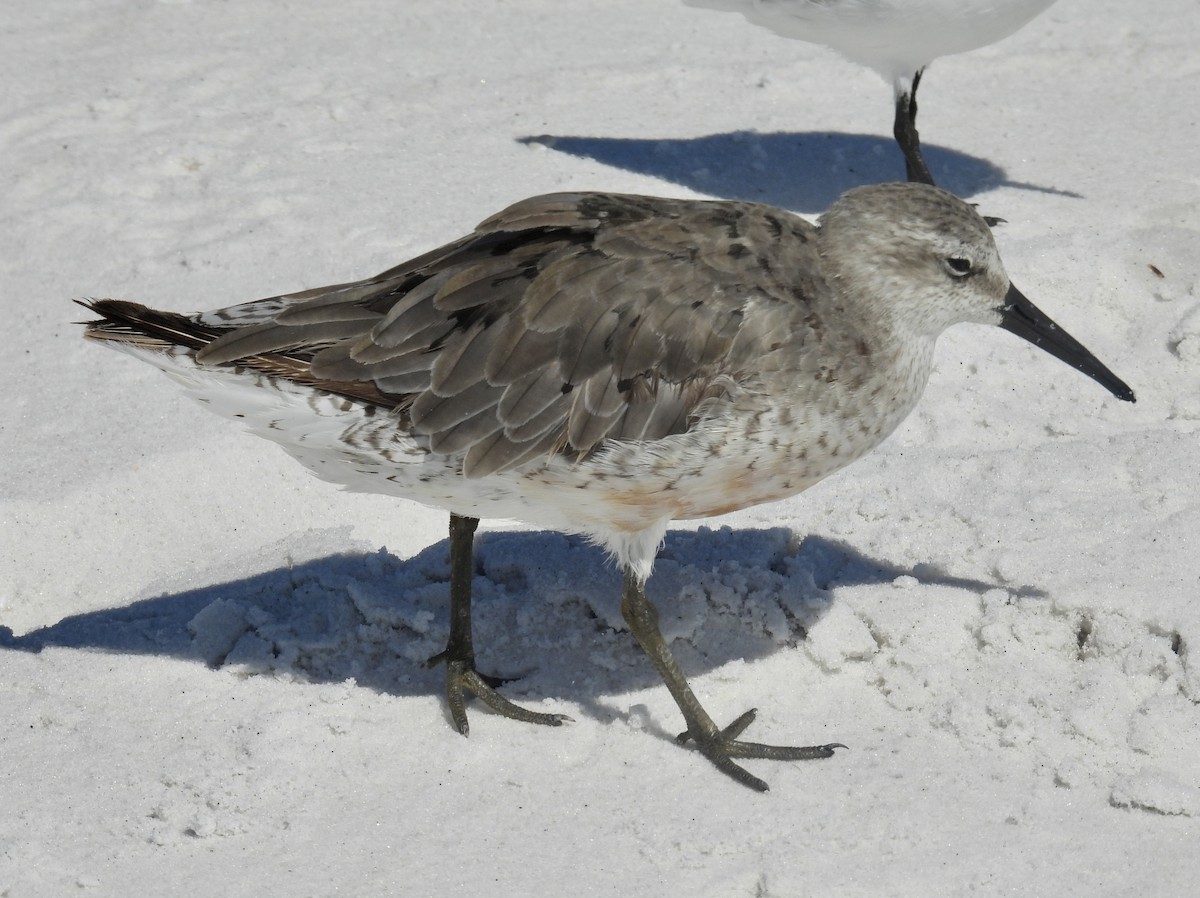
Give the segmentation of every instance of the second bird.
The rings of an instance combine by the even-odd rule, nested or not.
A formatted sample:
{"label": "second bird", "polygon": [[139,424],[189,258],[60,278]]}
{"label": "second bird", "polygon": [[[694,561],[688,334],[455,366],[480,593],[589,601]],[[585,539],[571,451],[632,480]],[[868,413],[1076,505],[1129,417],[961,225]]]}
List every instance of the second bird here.
{"label": "second bird", "polygon": [[688,6],[742,14],[749,21],[785,37],[829,46],[851,60],[875,70],[893,86],[895,106],[893,135],[904,153],[908,180],[929,184],[935,183],[922,155],[916,125],[917,106],[916,93],[924,69],[936,58],[976,49],[1006,38],[1052,4],[1055,0],[683,0]]}

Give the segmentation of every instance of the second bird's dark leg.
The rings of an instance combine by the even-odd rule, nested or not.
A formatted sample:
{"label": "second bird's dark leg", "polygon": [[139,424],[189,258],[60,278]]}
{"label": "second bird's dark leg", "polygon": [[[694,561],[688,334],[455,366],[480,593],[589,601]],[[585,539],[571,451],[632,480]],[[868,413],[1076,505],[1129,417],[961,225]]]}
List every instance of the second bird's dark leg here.
{"label": "second bird's dark leg", "polygon": [[916,94],[923,70],[918,70],[913,77],[910,91],[896,94],[894,129],[894,136],[904,155],[906,163],[907,180],[931,185],[935,183],[921,153],[918,132],[916,126],[917,107]]}
{"label": "second bird's dark leg", "polygon": [[679,742],[694,741],[702,754],[722,772],[744,785],[759,791],[768,791],[767,783],[751,774],[735,762],[735,758],[756,758],[772,760],[805,760],[831,757],[841,744],[798,747],[775,746],[738,740],[739,735],[754,721],[755,709],[746,712],[725,728],[719,728],[697,699],[665,641],[658,626],[658,611],[645,595],[644,584],[632,573],[627,571],[625,575],[621,607],[623,617],[635,638],[658,671],[685,718],[687,730],[677,738]]}
{"label": "second bird's dark leg", "polygon": [[461,734],[468,735],[469,729],[465,706],[466,693],[473,694],[498,714],[518,721],[557,726],[572,719],[565,715],[534,712],[516,705],[498,693],[495,688],[501,681],[497,678],[480,674],[475,667],[471,611],[471,585],[473,577],[473,541],[479,519],[451,514],[450,523],[451,606],[450,615],[450,633],[446,648],[426,661],[426,666],[431,667],[443,662],[447,664],[447,700],[454,725]]}

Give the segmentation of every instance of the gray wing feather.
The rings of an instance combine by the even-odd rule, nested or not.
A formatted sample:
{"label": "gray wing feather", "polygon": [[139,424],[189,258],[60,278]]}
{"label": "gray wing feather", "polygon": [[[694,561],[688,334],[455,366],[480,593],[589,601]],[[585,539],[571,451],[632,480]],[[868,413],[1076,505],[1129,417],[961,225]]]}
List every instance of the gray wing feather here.
{"label": "gray wing feather", "polygon": [[[504,388],[492,386],[484,382],[479,382],[453,397],[441,397],[430,388],[419,394],[408,410],[413,425],[420,432],[435,437],[443,432],[477,416],[480,412],[489,411],[488,417],[495,421],[495,415],[491,411],[499,400]],[[501,422],[496,422],[496,428],[501,426]]]}
{"label": "gray wing feather", "polygon": [[464,471],[469,471],[471,477],[481,477],[504,470],[514,469],[533,461],[543,462],[562,449],[563,438],[557,432],[547,432],[537,439],[518,443],[506,438],[506,433],[495,434],[492,439],[475,444],[467,451],[464,461]]}
{"label": "gray wing feather", "polygon": [[564,415],[562,407],[555,404],[549,404],[539,412],[528,418],[519,422],[505,419],[504,431],[508,439],[516,443],[526,443],[532,440],[537,439],[551,431],[560,432]]}
{"label": "gray wing feather", "polygon": [[526,376],[531,371],[540,371],[553,365],[557,369],[559,342],[556,334],[539,332],[526,327],[518,315],[513,315],[503,322],[496,325],[498,329],[491,339],[491,351],[484,366],[483,375],[491,383],[509,385]]}
{"label": "gray wing feather", "polygon": [[629,403],[624,415],[614,426],[609,436],[614,439],[633,441],[642,441],[653,439],[654,434],[676,432],[683,429],[687,411],[683,399],[681,386],[662,383],[652,401],[642,399]]}
{"label": "gray wing feather", "polygon": [[[380,313],[361,304],[362,300],[374,297],[398,286],[389,282],[381,284],[373,280],[363,285],[347,285],[315,291],[317,297],[287,307],[274,318],[274,322],[291,326],[301,326],[332,321],[379,321]],[[301,293],[292,295],[293,300],[305,295]]]}
{"label": "gray wing feather", "polygon": [[399,296],[380,321],[370,331],[367,339],[361,341],[358,354],[368,363],[386,357],[387,350],[392,350],[410,340],[413,335],[446,323],[446,316],[434,306],[433,300],[442,285],[450,276],[450,272],[442,272],[417,285],[405,295]]}
{"label": "gray wing feather", "polygon": [[[219,364],[250,356],[300,347],[316,348],[360,335],[364,327],[361,319],[335,319],[306,325],[298,328],[282,327],[277,323],[255,325],[236,329],[215,340],[196,353],[197,361],[206,364]],[[292,337],[288,343],[280,339],[285,336]]]}
{"label": "gray wing feather", "polygon": [[556,366],[547,365],[533,370],[511,382],[507,387],[497,407],[497,415],[510,427],[521,426],[557,403],[564,398],[564,381]]}
{"label": "gray wing feather", "polygon": [[479,323],[467,330],[454,333],[434,356],[431,368],[431,389],[440,396],[455,396],[477,383],[482,382],[485,363],[492,348],[487,330]]}
{"label": "gray wing feather", "polygon": [[374,383],[383,392],[400,397],[421,394],[430,389],[430,376],[427,365],[414,370],[392,374],[384,376],[374,375],[367,379]]}

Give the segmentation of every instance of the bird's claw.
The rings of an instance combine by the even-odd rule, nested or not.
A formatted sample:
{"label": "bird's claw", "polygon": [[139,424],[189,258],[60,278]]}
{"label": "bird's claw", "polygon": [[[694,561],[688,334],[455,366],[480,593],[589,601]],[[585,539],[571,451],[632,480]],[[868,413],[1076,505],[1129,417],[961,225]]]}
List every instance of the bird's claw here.
{"label": "bird's claw", "polygon": [[837,743],[815,746],[789,747],[742,741],[737,738],[746,730],[755,719],[757,709],[750,709],[724,728],[711,734],[697,733],[686,731],[676,736],[676,742],[681,745],[694,740],[700,752],[722,772],[749,788],[764,792],[769,790],[768,784],[738,765],[733,759],[802,760],[824,759],[832,756],[837,748],[848,748],[843,744]]}
{"label": "bird's claw", "polygon": [[447,700],[452,720],[457,731],[464,736],[469,735],[469,727],[466,711],[466,694],[470,693],[498,714],[513,720],[549,726],[559,726],[566,722],[573,722],[572,718],[564,714],[534,712],[512,702],[497,691],[495,687],[504,684],[504,679],[480,674],[469,661],[448,659],[443,651],[427,661],[426,666],[431,667],[444,661],[447,666],[447,679],[446,684]]}

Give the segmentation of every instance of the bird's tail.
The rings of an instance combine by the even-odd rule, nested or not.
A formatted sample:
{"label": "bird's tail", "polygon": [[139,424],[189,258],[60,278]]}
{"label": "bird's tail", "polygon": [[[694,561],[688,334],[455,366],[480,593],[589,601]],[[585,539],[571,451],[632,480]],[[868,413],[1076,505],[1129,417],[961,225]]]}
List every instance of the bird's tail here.
{"label": "bird's tail", "polygon": [[166,352],[178,348],[195,351],[205,346],[222,333],[223,329],[209,326],[194,318],[180,314],[152,309],[137,303],[112,299],[75,300],[79,304],[100,316],[99,320],[80,322],[86,326],[85,337],[104,342],[123,344],[120,348],[135,350]]}
{"label": "bird's tail", "polygon": [[303,348],[295,352],[264,352],[213,364],[197,354],[227,332],[252,330],[293,299],[287,296],[206,313],[187,315],[153,309],[134,302],[110,299],[75,301],[101,317],[84,323],[85,337],[130,354],[161,369],[181,382],[199,398],[204,397],[214,378],[226,383],[262,385],[261,378],[289,380],[293,385],[326,391],[356,401],[376,404],[388,408],[401,405],[404,397],[382,393],[372,381],[331,380],[313,375],[310,363],[311,349]]}

